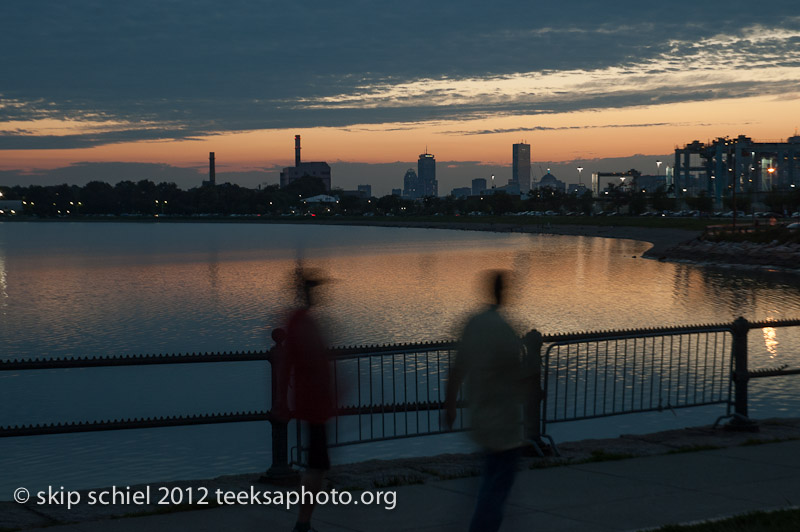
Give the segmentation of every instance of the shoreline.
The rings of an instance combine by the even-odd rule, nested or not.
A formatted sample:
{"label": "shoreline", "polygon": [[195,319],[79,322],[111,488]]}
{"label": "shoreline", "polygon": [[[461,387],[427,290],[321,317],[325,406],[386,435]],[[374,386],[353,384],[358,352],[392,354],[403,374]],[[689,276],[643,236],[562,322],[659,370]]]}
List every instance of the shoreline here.
{"label": "shoreline", "polygon": [[680,244],[698,237],[703,232],[684,229],[605,225],[542,224],[496,223],[474,223],[395,221],[350,221],[322,220],[316,223],[328,225],[378,226],[393,227],[422,228],[477,231],[522,233],[552,235],[597,237],[635,240],[645,242],[653,246],[641,255],[646,258],[662,259],[668,250]]}

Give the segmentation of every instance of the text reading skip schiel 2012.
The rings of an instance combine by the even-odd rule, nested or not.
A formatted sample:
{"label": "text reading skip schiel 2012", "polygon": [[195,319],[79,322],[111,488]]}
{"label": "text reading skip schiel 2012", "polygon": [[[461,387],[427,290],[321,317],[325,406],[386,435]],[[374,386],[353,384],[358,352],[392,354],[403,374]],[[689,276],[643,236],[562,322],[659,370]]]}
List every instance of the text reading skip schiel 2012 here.
{"label": "text reading skip schiel 2012", "polygon": [[[304,486],[298,491],[279,491],[259,490],[252,486],[247,490],[236,490],[210,489],[202,486],[186,487],[151,486],[147,485],[134,489],[129,486],[121,487],[114,486],[99,490],[92,490],[83,494],[79,491],[67,490],[62,486],[57,488],[50,486],[45,490],[35,492],[34,504],[65,506],[69,509],[83,502],[88,505],[157,505],[161,506],[176,505],[276,505],[290,508],[300,503],[326,505],[383,505],[386,510],[393,510],[396,505],[396,491],[365,491],[355,495],[347,491],[334,490],[317,492],[307,491]],[[14,494],[17,503],[26,503],[29,498],[28,490],[20,487]]]}

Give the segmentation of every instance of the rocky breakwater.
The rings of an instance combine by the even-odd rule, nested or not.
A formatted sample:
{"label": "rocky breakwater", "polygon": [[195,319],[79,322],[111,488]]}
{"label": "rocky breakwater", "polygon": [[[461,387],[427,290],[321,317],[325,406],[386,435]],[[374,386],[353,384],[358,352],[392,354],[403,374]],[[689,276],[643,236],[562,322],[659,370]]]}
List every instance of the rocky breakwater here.
{"label": "rocky breakwater", "polygon": [[681,260],[704,263],[766,267],[800,271],[800,243],[781,243],[776,240],[766,243],[751,242],[719,241],[707,240],[699,237],[673,247],[667,250],[663,259]]}

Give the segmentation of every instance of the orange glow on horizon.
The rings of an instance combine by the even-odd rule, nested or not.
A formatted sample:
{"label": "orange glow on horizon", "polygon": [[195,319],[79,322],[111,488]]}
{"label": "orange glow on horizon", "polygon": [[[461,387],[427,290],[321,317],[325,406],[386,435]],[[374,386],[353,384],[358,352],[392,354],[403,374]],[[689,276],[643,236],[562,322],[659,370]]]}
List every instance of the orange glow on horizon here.
{"label": "orange glow on horizon", "polygon": [[[294,134],[303,136],[303,161],[376,163],[413,162],[427,148],[440,161],[473,161],[496,165],[510,165],[510,144],[524,140],[532,145],[532,160],[559,162],[648,154],[669,154],[677,147],[698,140],[704,141],[721,136],[747,135],[759,141],[791,137],[796,125],[793,121],[800,113],[800,97],[784,98],[766,97],[669,104],[633,108],[588,110],[568,113],[497,117],[459,121],[455,120],[402,124],[355,125],[345,128],[319,127],[212,134],[202,139],[130,142],[82,149],[4,150],[0,170],[20,170],[51,169],[79,162],[145,162],[206,169],[208,151],[217,153],[217,172],[276,169],[294,164]],[[467,134],[474,131],[500,131],[484,134]]]}

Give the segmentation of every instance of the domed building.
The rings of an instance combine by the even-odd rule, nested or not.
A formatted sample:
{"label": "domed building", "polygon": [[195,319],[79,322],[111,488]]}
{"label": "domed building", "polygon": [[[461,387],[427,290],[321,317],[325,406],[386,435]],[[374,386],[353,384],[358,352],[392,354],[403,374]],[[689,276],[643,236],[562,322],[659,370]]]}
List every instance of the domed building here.
{"label": "domed building", "polygon": [[555,177],[549,170],[539,181],[536,185],[536,188],[545,188],[547,187],[558,191],[565,194],[566,188],[566,184]]}

